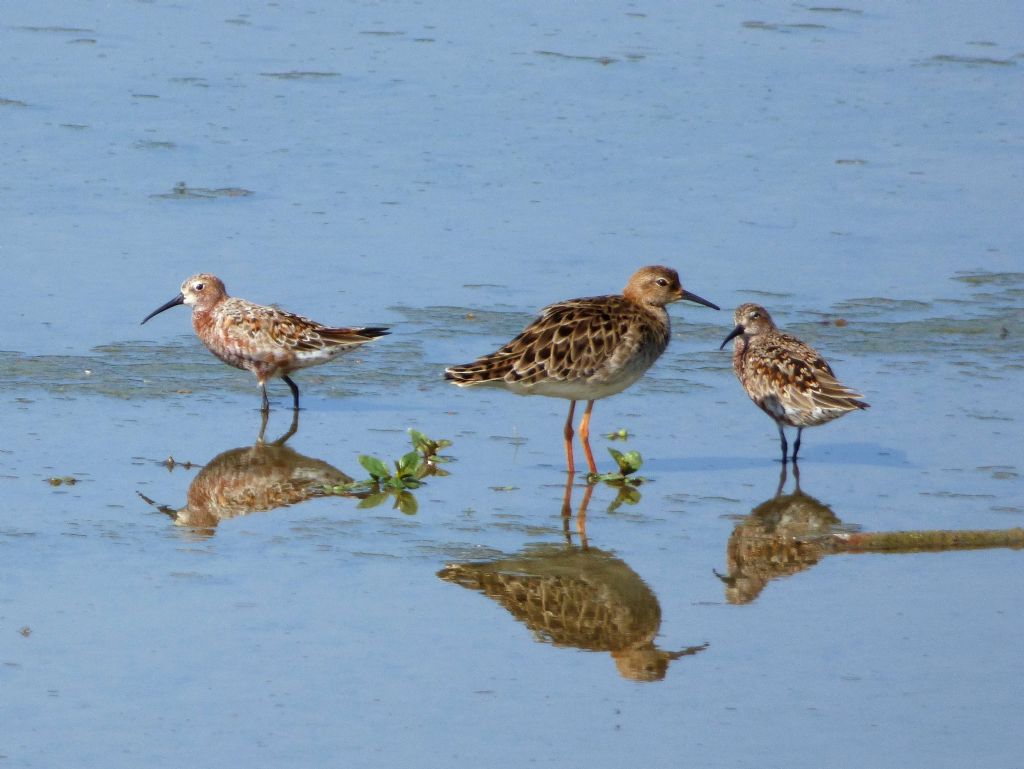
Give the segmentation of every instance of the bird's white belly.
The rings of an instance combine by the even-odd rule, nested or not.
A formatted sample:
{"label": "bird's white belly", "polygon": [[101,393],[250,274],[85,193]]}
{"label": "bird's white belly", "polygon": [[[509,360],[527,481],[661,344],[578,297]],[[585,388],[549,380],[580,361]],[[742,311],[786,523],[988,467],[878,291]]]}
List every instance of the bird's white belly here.
{"label": "bird's white belly", "polygon": [[515,382],[500,382],[501,387],[521,395],[538,395],[575,400],[597,400],[619,393],[641,378],[649,366],[638,366],[619,370],[608,376],[596,375],[587,379],[563,380],[545,380],[532,385]]}

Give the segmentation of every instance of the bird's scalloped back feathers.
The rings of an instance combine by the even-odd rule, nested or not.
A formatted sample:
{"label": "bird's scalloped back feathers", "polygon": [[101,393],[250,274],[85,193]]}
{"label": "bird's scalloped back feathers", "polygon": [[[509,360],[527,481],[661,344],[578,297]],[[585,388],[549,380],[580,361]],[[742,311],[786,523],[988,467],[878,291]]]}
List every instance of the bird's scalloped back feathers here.
{"label": "bird's scalloped back feathers", "polygon": [[[650,312],[617,295],[576,299],[544,307],[539,317],[511,341],[498,350],[471,363],[448,368],[445,373],[447,379],[461,386],[505,382],[527,386],[541,382],[571,381],[595,376],[619,354],[626,356],[634,352],[637,347],[649,344],[661,351],[668,343],[668,329],[659,323],[653,324],[644,314]],[[629,349],[618,349],[625,344]]]}
{"label": "bird's scalloped back feathers", "polygon": [[766,333],[752,338],[742,358],[740,378],[750,397],[763,408],[777,404],[785,409],[790,420],[795,424],[814,424],[831,419],[845,412],[869,407],[861,395],[838,381],[829,365],[814,349],[792,336],[779,333]]}
{"label": "bird's scalloped back feathers", "polygon": [[279,347],[300,352],[323,350],[335,347],[348,347],[357,346],[389,332],[382,328],[362,328],[328,327],[310,319],[275,307],[259,305],[233,297],[224,301],[215,311],[219,318],[219,329],[225,343],[233,342],[250,346],[255,342],[262,342],[271,347]]}

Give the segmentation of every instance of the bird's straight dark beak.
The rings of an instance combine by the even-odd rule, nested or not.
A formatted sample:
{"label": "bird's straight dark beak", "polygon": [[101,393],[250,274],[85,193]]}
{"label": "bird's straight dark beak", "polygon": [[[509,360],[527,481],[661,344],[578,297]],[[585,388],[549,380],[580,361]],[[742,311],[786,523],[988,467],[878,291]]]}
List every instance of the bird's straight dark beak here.
{"label": "bird's straight dark beak", "polygon": [[744,326],[740,324],[735,327],[728,335],[723,341],[720,346],[720,350],[724,348],[727,343],[736,337],[742,335],[745,331]]}
{"label": "bird's straight dark beak", "polygon": [[691,301],[711,308],[716,310],[720,310],[720,307],[713,303],[705,299],[686,290],[682,290],[680,299]]}
{"label": "bird's straight dark beak", "polygon": [[140,325],[145,323],[150,319],[156,315],[175,306],[180,305],[184,303],[184,295],[180,293],[175,297],[157,309],[152,312],[144,318]]}

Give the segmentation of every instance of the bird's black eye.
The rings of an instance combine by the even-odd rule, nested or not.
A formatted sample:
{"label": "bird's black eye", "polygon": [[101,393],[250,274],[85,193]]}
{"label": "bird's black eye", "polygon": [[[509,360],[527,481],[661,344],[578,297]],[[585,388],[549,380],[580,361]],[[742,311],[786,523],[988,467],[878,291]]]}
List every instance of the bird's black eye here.
{"label": "bird's black eye", "polygon": [[750,319],[757,319],[761,317],[759,312],[756,312],[756,311],[751,313],[750,317],[752,318]]}
{"label": "bird's black eye", "polygon": [[656,280],[656,284],[661,287],[665,287],[668,286],[668,281],[664,278],[659,278]]}
{"label": "bird's black eye", "polygon": [[205,286],[204,283],[199,282],[201,283],[197,283],[193,286],[194,290],[198,292],[203,290]]}

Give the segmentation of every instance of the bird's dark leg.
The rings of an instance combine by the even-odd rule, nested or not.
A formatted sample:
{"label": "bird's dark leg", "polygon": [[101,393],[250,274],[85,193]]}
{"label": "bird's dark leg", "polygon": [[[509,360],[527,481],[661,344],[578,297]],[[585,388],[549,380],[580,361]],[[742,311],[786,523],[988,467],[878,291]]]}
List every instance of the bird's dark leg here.
{"label": "bird's dark leg", "polygon": [[783,428],[782,423],[778,421],[777,425],[779,433],[782,451],[782,463],[786,464],[787,461],[788,445]]}
{"label": "bird's dark leg", "polygon": [[596,475],[597,471],[596,464],[594,460],[589,442],[589,425],[591,413],[595,400],[588,400],[585,412],[581,420],[579,432],[581,440],[585,453],[590,473]]}
{"label": "bird's dark leg", "polygon": [[801,443],[801,438],[803,427],[798,427],[797,435],[792,456],[794,466],[797,460],[797,455],[799,451]]}
{"label": "bird's dark leg", "polygon": [[257,440],[257,445],[263,445],[264,443],[265,430],[268,424],[269,412],[268,410],[261,410],[261,425]]}
{"label": "bird's dark leg", "polygon": [[[787,467],[786,463],[783,463],[781,469],[779,481],[775,497],[781,496],[787,477]],[[793,470],[796,470],[795,465]]]}
{"label": "bird's dark leg", "polygon": [[299,420],[299,415],[298,410],[293,410],[293,414],[291,424],[287,432],[273,442],[273,446],[283,446],[287,441],[291,437],[297,432]]}
{"label": "bird's dark leg", "polygon": [[568,469],[568,475],[573,476],[575,471],[574,464],[572,442],[574,434],[572,426],[576,401],[571,400],[567,419],[563,430]]}
{"label": "bird's dark leg", "polygon": [[292,379],[286,375],[283,375],[282,378],[289,387],[293,396],[293,406],[295,410],[299,410],[299,389]]}
{"label": "bird's dark leg", "polygon": [[265,383],[261,381],[260,384],[262,395],[262,404],[261,408],[262,412],[267,413],[269,412],[270,406]]}

